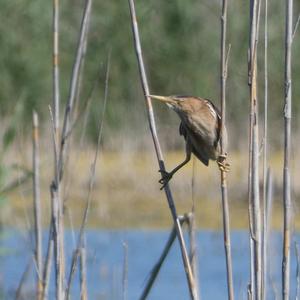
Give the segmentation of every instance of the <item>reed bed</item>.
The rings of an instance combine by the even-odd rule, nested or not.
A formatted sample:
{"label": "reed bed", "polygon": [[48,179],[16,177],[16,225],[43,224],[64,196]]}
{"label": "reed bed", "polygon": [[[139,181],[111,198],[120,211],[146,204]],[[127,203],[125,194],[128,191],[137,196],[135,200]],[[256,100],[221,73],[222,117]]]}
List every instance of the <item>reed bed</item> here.
{"label": "reed bed", "polygon": [[[23,285],[33,268],[36,282],[34,294],[37,300],[48,299],[51,279],[51,271],[54,270],[55,286],[55,298],[59,300],[71,299],[77,270],[79,274],[80,299],[87,300],[89,296],[87,258],[89,246],[85,234],[92,202],[92,194],[94,189],[98,159],[102,149],[104,124],[109,95],[108,91],[111,66],[111,50],[108,54],[104,79],[104,94],[101,98],[101,112],[97,118],[97,142],[90,167],[87,190],[80,220],[80,227],[75,240],[71,258],[66,257],[64,237],[68,195],[66,175],[75,171],[67,159],[78,144],[76,135],[72,141],[75,129],[84,116],[80,148],[84,148],[83,137],[89,116],[90,103],[99,82],[99,73],[87,98],[80,105],[89,30],[92,16],[92,0],[85,0],[82,12],[81,21],[71,74],[68,96],[65,105],[61,104],[60,55],[59,49],[60,31],[60,0],[53,0],[53,60],[52,71],[53,91],[52,104],[49,108],[51,130],[53,165],[52,180],[50,186],[50,212],[47,243],[43,246],[41,179],[40,127],[38,113],[32,112],[32,166],[34,239],[33,240],[33,260],[27,264],[15,294],[15,299],[22,299]],[[249,263],[249,283],[243,292],[250,300],[266,300],[272,292],[277,298],[275,289],[270,274],[269,245],[274,194],[273,171],[270,167],[270,156],[268,123],[269,113],[269,73],[268,62],[269,44],[268,1],[251,0],[249,8],[248,82],[249,90],[249,134],[248,157],[248,192],[245,196],[248,201]],[[180,254],[189,294],[182,295],[183,299],[197,300],[202,298],[200,287],[201,262],[196,254],[202,250],[197,248],[197,219],[195,197],[195,160],[193,160],[192,179],[192,206],[180,215],[177,202],[169,184],[163,186],[173,226],[161,254],[154,263],[140,295],[139,299],[147,299],[154,285],[158,282],[161,269],[176,239],[179,243]],[[293,24],[293,0],[286,0],[286,8],[285,53],[283,131],[284,140],[283,159],[283,209],[282,280],[281,295],[284,300],[291,299],[291,251],[294,221],[291,177],[292,145],[292,47],[300,18]],[[156,123],[156,118],[150,96],[150,91],[144,58],[152,50],[142,46],[138,23],[138,14],[134,0],[128,0],[131,26],[133,38],[133,48],[125,51],[135,51],[146,110],[146,118],[143,122],[148,123],[158,167],[161,171],[165,171],[165,163]],[[226,100],[228,69],[231,62],[229,58],[231,46],[227,42],[228,0],[223,0],[220,12],[220,63],[221,155],[223,162],[227,163],[227,151],[225,142]],[[226,268],[227,292],[227,299],[233,300],[237,294],[237,287],[234,283],[234,269],[231,248],[231,220],[228,192],[227,172],[220,170],[222,221]],[[130,282],[129,278],[130,264],[128,243],[123,242],[122,299],[129,299]],[[261,70],[258,61],[259,52],[261,12],[264,7],[264,45],[263,50],[264,66]],[[260,88],[259,74],[264,76],[264,118],[261,124],[259,110],[261,101],[259,92]],[[299,246],[296,242],[297,273],[295,278],[297,282],[296,299],[299,299],[300,288],[299,255]],[[69,221],[73,225],[73,216],[69,211]],[[142,18],[143,26],[151,26]],[[122,172],[122,167],[118,166],[117,172]],[[258,133],[262,124],[263,134]],[[59,113],[64,108],[63,118]],[[234,165],[230,172],[235,173]],[[262,165],[260,156],[262,150]],[[139,158],[134,158],[135,164]],[[65,263],[70,259],[70,265]]]}

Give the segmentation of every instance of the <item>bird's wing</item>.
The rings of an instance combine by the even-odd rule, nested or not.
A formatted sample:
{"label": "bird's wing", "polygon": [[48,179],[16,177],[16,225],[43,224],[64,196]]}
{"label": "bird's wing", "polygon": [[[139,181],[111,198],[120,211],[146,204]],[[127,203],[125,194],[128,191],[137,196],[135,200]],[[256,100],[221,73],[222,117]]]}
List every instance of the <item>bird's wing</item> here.
{"label": "bird's wing", "polygon": [[187,136],[187,132],[185,128],[185,127],[181,121],[179,128],[179,133],[182,137],[183,135],[186,141]]}
{"label": "bird's wing", "polygon": [[213,102],[208,99],[205,99],[205,104],[207,105],[213,116],[216,120],[217,121],[216,134],[216,139],[214,143],[214,145],[216,148],[220,140],[221,128],[221,113],[219,109],[213,104]]}
{"label": "bird's wing", "polygon": [[[197,150],[193,144],[193,139],[196,139],[193,134],[189,129],[187,129],[185,125],[181,122],[179,127],[179,131],[180,135],[184,136],[185,139],[187,144],[189,144],[189,147],[191,147],[191,151],[204,165],[208,166],[209,164],[209,160],[206,158],[198,151]],[[191,138],[189,138],[189,136],[190,134]],[[187,134],[189,133],[189,135]]]}

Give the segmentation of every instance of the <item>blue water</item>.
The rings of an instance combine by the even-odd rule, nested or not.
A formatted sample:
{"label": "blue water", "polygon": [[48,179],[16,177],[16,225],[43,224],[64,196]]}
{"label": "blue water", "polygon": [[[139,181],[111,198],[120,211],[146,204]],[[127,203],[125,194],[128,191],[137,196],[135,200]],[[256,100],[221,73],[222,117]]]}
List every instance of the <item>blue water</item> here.
{"label": "blue water", "polygon": [[[88,293],[89,299],[122,299],[122,279],[124,252],[123,242],[128,245],[128,277],[127,300],[139,299],[149,272],[159,257],[170,233],[166,231],[140,231],[136,230],[118,231],[88,230],[86,234],[87,248],[87,263]],[[222,232],[206,231],[199,231],[197,235],[199,277],[201,297],[203,299],[227,299],[226,273],[224,256],[223,237]],[[32,258],[29,239],[23,234],[10,230],[1,234],[0,241],[0,287],[3,299],[12,299],[26,265]],[[182,264],[178,243],[176,240],[163,266],[155,284],[149,295],[148,299],[189,299],[188,290]],[[232,247],[235,293],[236,299],[247,299],[246,295],[247,285],[249,281],[249,254],[248,235],[246,231],[234,231],[232,235]],[[268,294],[268,299],[275,299],[274,293],[280,294],[281,252],[281,238],[279,233],[272,233],[270,240],[270,247],[268,256],[270,269],[269,276]],[[74,245],[74,239],[71,232],[67,231],[65,236],[66,254],[69,258]],[[292,291],[295,296],[296,284],[296,263],[294,246],[292,252]],[[72,292],[72,299],[80,299],[78,276],[76,275]],[[53,270],[52,273],[49,299],[54,299]],[[25,292],[32,290],[33,280],[28,280],[24,288]],[[298,234],[294,239],[300,241]],[[67,261],[67,271],[69,266],[69,261]],[[32,272],[29,278],[34,277]],[[46,236],[44,243],[46,246]]]}

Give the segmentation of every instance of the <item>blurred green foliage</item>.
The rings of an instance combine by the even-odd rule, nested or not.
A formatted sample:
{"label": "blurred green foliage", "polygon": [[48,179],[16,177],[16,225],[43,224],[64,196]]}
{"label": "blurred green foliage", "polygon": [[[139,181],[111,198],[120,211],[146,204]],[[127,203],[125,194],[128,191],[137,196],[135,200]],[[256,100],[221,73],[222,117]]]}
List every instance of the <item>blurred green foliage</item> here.
{"label": "blurred green foliage", "polygon": [[[146,67],[153,94],[191,94],[213,99],[218,106],[219,100],[219,85],[220,1],[197,1],[189,0],[157,1],[137,1],[136,6]],[[22,113],[18,114],[18,118],[9,123],[9,130],[4,134],[5,144],[12,138],[17,124],[22,128],[30,128],[31,113],[33,109],[37,110],[45,121],[49,121],[48,106],[52,101],[52,2],[18,0],[14,1],[0,0],[1,6],[0,50],[1,78],[0,101],[1,117],[9,119],[16,109],[16,105],[22,108]],[[97,134],[96,126],[103,94],[107,53],[112,48],[111,70],[108,108],[106,116],[106,134],[132,132],[136,135],[141,129],[140,122],[145,113],[135,55],[133,47],[128,5],[126,1],[94,1],[85,66],[81,102],[86,98],[100,70],[101,78],[90,116],[88,131],[94,140]],[[247,59],[249,16],[249,5],[247,1],[230,0],[229,4],[228,19],[228,41],[231,45],[229,65],[227,100],[227,122],[233,136],[247,138],[248,110]],[[270,120],[273,129],[278,130],[282,124],[284,63],[284,15],[285,9],[283,1],[271,1],[269,7],[269,25],[270,31],[269,54]],[[60,74],[61,99],[64,104],[68,95],[69,81],[76,48],[84,1],[61,1],[60,8]],[[299,101],[295,101],[300,96],[300,60],[298,59],[300,47],[300,37],[297,31],[294,46],[293,76],[294,114],[299,110]],[[259,46],[259,99],[263,101],[263,25],[261,31]],[[174,123],[174,116],[157,105],[158,117],[164,123]],[[295,1],[295,16],[299,10],[299,1]],[[261,25],[265,24],[262,17]],[[260,104],[262,112],[264,106]]]}

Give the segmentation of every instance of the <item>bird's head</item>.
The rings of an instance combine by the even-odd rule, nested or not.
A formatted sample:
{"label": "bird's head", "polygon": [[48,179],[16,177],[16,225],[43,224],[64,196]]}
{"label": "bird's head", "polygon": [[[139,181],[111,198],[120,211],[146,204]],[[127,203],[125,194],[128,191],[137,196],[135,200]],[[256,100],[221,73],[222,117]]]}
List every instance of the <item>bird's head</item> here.
{"label": "bird's head", "polygon": [[181,111],[182,109],[183,102],[185,101],[185,98],[180,96],[162,96],[154,95],[150,95],[148,96],[152,99],[158,100],[165,103],[172,109],[176,111]]}

